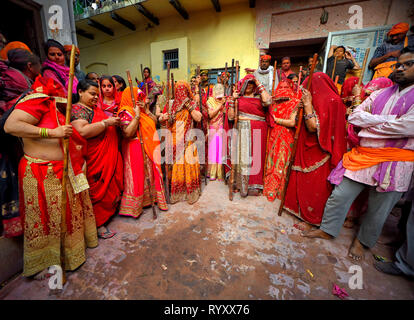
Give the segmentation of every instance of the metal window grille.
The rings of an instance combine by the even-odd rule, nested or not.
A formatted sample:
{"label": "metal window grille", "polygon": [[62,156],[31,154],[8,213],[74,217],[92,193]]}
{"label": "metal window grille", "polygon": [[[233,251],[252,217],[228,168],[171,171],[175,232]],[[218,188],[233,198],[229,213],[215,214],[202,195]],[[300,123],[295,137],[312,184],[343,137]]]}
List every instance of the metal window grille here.
{"label": "metal window grille", "polygon": [[[213,69],[209,69],[209,83],[214,84],[218,83],[218,74],[225,71],[225,68],[215,68]],[[234,83],[235,75],[235,66],[233,69],[233,81]],[[229,66],[227,70],[231,75],[232,70],[231,66],[230,67]],[[231,79],[230,77],[229,82],[230,84]]]}
{"label": "metal window grille", "polygon": [[164,70],[168,69],[167,68],[167,64],[169,60],[170,64],[170,68],[173,69],[178,69],[179,67],[179,54],[178,49],[175,49],[171,50],[163,51],[163,55],[164,59],[163,58]]}

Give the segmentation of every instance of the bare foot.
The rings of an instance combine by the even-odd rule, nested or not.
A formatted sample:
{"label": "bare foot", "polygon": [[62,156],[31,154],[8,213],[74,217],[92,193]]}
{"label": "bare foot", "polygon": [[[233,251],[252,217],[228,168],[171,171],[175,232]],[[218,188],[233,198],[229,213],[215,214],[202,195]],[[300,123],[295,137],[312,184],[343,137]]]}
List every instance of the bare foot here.
{"label": "bare foot", "polygon": [[318,238],[325,239],[329,240],[333,238],[332,236],[319,229],[314,229],[316,230],[312,230],[305,232],[303,232],[302,235],[303,237],[314,238]]}
{"label": "bare foot", "polygon": [[33,279],[37,280],[41,281],[39,280],[43,280],[47,278],[48,278],[49,274],[50,275],[48,271],[48,268],[47,268],[42,271],[36,274],[33,278]]}
{"label": "bare foot", "polygon": [[346,218],[346,219],[343,225],[346,228],[350,228],[350,229],[354,227],[354,219],[352,218]]}
{"label": "bare foot", "polygon": [[302,222],[299,223],[294,225],[294,227],[304,232],[308,232],[308,231],[312,230],[312,226],[311,225],[307,223],[302,221]]}
{"label": "bare foot", "polygon": [[355,238],[351,247],[349,251],[349,257],[356,261],[358,261],[362,259],[364,255],[364,248],[363,246],[357,238]]}

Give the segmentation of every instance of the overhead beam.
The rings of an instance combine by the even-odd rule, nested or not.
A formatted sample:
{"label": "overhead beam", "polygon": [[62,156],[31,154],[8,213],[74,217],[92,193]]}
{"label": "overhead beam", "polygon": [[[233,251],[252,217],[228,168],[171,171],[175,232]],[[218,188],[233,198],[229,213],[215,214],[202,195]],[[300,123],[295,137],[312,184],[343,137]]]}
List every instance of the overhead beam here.
{"label": "overhead beam", "polygon": [[87,24],[92,27],[97,29],[111,36],[114,36],[114,34],[113,30],[103,25],[92,19],[88,19]]}
{"label": "overhead beam", "polygon": [[123,25],[131,30],[135,31],[136,29],[135,25],[129,21],[123,18],[117,14],[113,11],[111,13],[111,18],[119,23]]}
{"label": "overhead beam", "polygon": [[254,0],[249,0],[249,7],[251,8],[255,8],[256,1]]}
{"label": "overhead beam", "polygon": [[94,40],[94,35],[82,29],[78,28],[76,28],[76,33],[81,36],[91,40]]}
{"label": "overhead beam", "polygon": [[217,12],[221,12],[221,7],[219,1],[220,0],[211,0],[212,3],[216,11]]}
{"label": "overhead beam", "polygon": [[136,4],[135,6],[138,11],[153,23],[156,25],[159,25],[159,19],[156,17],[141,4]]}
{"label": "overhead beam", "polygon": [[187,11],[184,8],[179,1],[180,0],[169,0],[169,2],[177,11],[185,20],[187,20],[189,19],[189,15]]}

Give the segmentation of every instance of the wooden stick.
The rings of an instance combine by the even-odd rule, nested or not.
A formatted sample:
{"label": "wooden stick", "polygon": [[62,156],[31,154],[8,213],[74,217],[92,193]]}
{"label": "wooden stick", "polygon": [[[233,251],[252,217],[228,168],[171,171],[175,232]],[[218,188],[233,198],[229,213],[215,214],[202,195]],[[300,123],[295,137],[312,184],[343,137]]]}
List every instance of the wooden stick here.
{"label": "wooden stick", "polygon": [[366,67],[368,57],[370,50],[370,48],[367,48],[365,52],[363,63],[362,69],[358,82],[358,86],[361,86],[363,79]]}
{"label": "wooden stick", "polygon": [[172,89],[172,99],[175,99],[175,86],[174,75],[175,74],[171,73],[171,77]]}
{"label": "wooden stick", "polygon": [[274,65],[273,79],[272,84],[272,97],[275,93],[275,85],[277,73],[277,60],[275,60]]}
{"label": "wooden stick", "polygon": [[[237,129],[238,119],[238,99],[236,99],[235,102],[235,114],[234,123],[231,142],[232,150],[230,160],[235,160],[236,159],[232,159],[235,155],[236,151],[237,141],[235,141],[237,137],[236,133]],[[233,199],[235,171],[235,165],[234,161],[231,161],[231,169],[229,185],[229,200],[232,201]],[[238,79],[239,73],[239,61],[236,61],[236,79]]]}
{"label": "wooden stick", "polygon": [[331,79],[334,80],[334,76],[336,69],[337,58],[335,55],[334,62],[333,70],[332,72]]}
{"label": "wooden stick", "polygon": [[[165,173],[165,183],[166,197],[167,203],[171,203],[170,200],[169,176],[169,163],[167,163],[167,149],[165,149],[164,171]],[[166,94],[167,106],[167,115],[171,114],[170,113],[170,61],[168,61],[167,64],[167,84],[166,88],[167,90]],[[163,136],[162,141],[166,140]]]}
{"label": "wooden stick", "polygon": [[[65,245],[66,231],[67,227],[66,224],[67,202],[68,199],[67,194],[68,168],[69,160],[69,138],[63,138],[63,151],[64,155],[63,162],[62,190],[61,213],[61,223],[60,254],[62,273],[62,285],[66,283],[65,266]],[[74,77],[75,61],[75,47],[76,46],[72,45],[70,59],[70,66],[68,88],[68,93],[66,111],[65,125],[69,125],[71,120],[72,102],[73,81]]]}
{"label": "wooden stick", "polygon": [[[282,191],[281,198],[281,203],[278,212],[278,216],[281,216],[286,197],[286,193],[289,181],[292,166],[295,159],[296,152],[298,140],[300,132],[302,126],[303,112],[303,106],[299,110],[298,122],[296,127],[292,149],[291,156],[289,160],[286,176],[286,180]],[[317,61],[319,55],[315,53],[313,57],[313,62],[310,70],[309,77],[307,85],[307,90],[310,90],[312,78]]]}
{"label": "wooden stick", "polygon": [[339,79],[339,75],[336,75],[334,83],[335,87],[337,86]]}
{"label": "wooden stick", "polygon": [[[154,202],[152,185],[150,175],[149,169],[147,163],[147,157],[145,152],[143,138],[140,125],[138,125],[138,131],[141,147],[144,163],[144,168],[146,175],[144,182],[147,184],[150,195],[151,202],[153,214],[153,219],[157,218],[156,210]],[[127,70],[126,72],[130,89],[132,102],[135,110],[136,103],[131,76],[129,71]],[[134,116],[140,117],[140,111],[139,114]]]}
{"label": "wooden stick", "polygon": [[297,92],[296,92],[298,95],[300,87],[301,83],[302,73],[303,68],[301,65],[300,67],[298,79]]}
{"label": "wooden stick", "polygon": [[233,57],[232,61],[231,74],[231,83],[230,81],[231,89],[231,96],[233,93],[233,77],[234,63],[235,61]]}

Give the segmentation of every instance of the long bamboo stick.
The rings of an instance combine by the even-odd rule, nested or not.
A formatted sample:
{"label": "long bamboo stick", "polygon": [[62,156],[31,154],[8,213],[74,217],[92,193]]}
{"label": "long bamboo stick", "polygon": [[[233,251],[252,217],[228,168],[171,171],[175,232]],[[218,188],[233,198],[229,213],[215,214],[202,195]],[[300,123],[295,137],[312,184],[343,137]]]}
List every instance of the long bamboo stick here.
{"label": "long bamboo stick", "polygon": [[370,48],[367,48],[365,52],[363,63],[363,64],[360,76],[358,82],[358,86],[361,86],[363,79],[367,63],[368,56],[370,52]]}
{"label": "long bamboo stick", "polygon": [[[156,210],[154,202],[153,194],[153,190],[150,175],[151,171],[150,173],[147,163],[147,158],[144,147],[143,143],[143,138],[140,125],[138,125],[138,132],[140,141],[141,149],[142,154],[144,162],[144,169],[146,173],[145,181],[148,187],[148,188],[150,195],[152,209],[153,215],[153,219],[157,218]],[[130,89],[132,102],[135,109],[136,103],[131,76],[129,70],[126,71]],[[140,114],[139,114],[135,116],[140,116]]]}
{"label": "long bamboo stick", "polygon": [[331,79],[334,80],[334,76],[336,69],[337,57],[335,56],[334,60],[334,64],[332,72]]}
{"label": "long bamboo stick", "polygon": [[[297,126],[295,131],[294,140],[292,148],[291,156],[289,160],[284,187],[282,191],[281,198],[281,203],[278,212],[278,216],[281,216],[286,196],[286,192],[288,185],[292,166],[295,158],[298,140],[300,132],[302,126],[303,112],[303,107],[301,107],[299,111]],[[315,53],[313,57],[313,62],[311,66],[309,77],[307,85],[307,90],[310,90],[312,78],[317,61],[319,55]]]}
{"label": "long bamboo stick", "polygon": [[[65,242],[67,226],[66,225],[67,201],[68,198],[67,193],[68,169],[69,159],[69,138],[63,138],[63,151],[64,155],[63,162],[62,190],[61,213],[61,223],[60,254],[62,273],[62,285],[66,283],[65,266]],[[68,88],[68,93],[65,118],[65,125],[69,125],[71,116],[72,106],[72,98],[73,84],[75,64],[75,47],[76,46],[72,45],[70,59],[70,66]]]}
{"label": "long bamboo stick", "polygon": [[[233,199],[235,170],[235,166],[234,159],[236,151],[237,141],[235,141],[237,136],[236,134],[238,121],[238,99],[236,99],[235,102],[235,113],[234,124],[233,128],[231,144],[232,148],[231,153],[231,169],[229,185],[229,200],[232,201]],[[236,82],[239,76],[239,61],[236,61]]]}
{"label": "long bamboo stick", "polygon": [[[170,200],[169,175],[169,163],[166,161],[168,160],[167,147],[164,152],[165,152],[164,162],[165,182],[166,199],[169,204],[171,203]],[[170,61],[168,61],[167,64],[167,82],[166,89],[167,111],[167,115],[171,114],[170,113]],[[163,135],[161,143],[165,140],[165,135],[164,137]]]}

